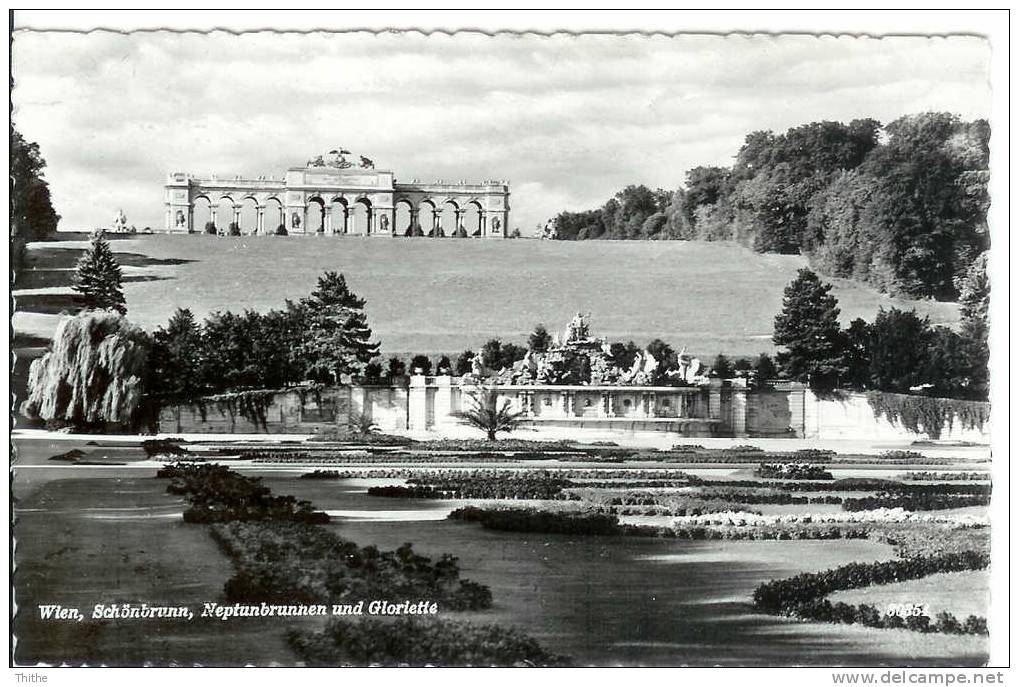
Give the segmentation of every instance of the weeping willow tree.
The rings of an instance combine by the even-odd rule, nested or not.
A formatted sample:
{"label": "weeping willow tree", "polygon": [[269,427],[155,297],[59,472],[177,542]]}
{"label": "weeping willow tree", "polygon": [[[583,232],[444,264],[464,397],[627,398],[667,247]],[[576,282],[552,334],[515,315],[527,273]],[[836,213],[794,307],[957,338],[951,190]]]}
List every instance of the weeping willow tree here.
{"label": "weeping willow tree", "polygon": [[64,423],[78,427],[94,427],[109,424],[133,425],[141,401],[149,347],[148,338],[144,331],[132,325],[119,313],[112,311],[86,311],[60,323],[49,350],[31,364],[28,383],[28,396],[22,407],[23,413],[28,417]]}

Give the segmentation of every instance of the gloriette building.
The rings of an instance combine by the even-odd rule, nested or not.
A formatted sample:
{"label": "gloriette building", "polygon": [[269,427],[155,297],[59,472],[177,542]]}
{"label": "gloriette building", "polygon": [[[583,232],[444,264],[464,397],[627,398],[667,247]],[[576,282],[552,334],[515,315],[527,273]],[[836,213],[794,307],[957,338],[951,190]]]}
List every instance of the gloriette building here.
{"label": "gloriette building", "polygon": [[372,161],[362,157],[360,166],[354,166],[338,153],[327,163],[320,157],[305,166],[289,168],[284,175],[243,178],[200,177],[178,171],[168,175],[165,187],[165,228],[166,232],[233,234],[304,234],[505,238],[508,234],[509,187],[506,181],[483,181],[479,183],[446,180],[397,182],[391,171],[375,169]]}

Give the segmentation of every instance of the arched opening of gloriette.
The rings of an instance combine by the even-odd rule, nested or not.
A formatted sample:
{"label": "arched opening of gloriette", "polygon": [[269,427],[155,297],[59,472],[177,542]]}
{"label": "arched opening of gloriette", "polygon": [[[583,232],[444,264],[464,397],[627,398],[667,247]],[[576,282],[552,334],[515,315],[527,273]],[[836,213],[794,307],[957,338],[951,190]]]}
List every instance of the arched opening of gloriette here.
{"label": "arched opening of gloriette", "polygon": [[216,206],[215,213],[215,224],[217,233],[221,235],[228,235],[232,232],[230,230],[231,224],[235,222],[234,206],[235,204],[232,198],[228,196],[222,196],[219,200]]}
{"label": "arched opening of gloriette", "polygon": [[412,204],[408,199],[398,199],[395,203],[394,210],[395,234],[398,236],[410,236],[412,232],[411,222],[413,217]]}
{"label": "arched opening of gloriette", "polygon": [[468,237],[479,237],[483,234],[482,223],[481,225],[483,214],[480,204],[476,201],[471,201],[465,205],[462,220],[462,224]]}
{"label": "arched opening of gloriette", "polygon": [[442,206],[442,214],[441,225],[445,236],[456,237],[461,235],[458,231],[458,221],[460,218],[460,209],[458,204],[452,200],[446,200]]}
{"label": "arched opening of gloriette", "polygon": [[352,204],[348,223],[350,234],[363,235],[370,233],[371,228],[371,215],[372,207],[370,201],[365,198],[361,198]]}
{"label": "arched opening of gloriette", "polygon": [[[208,229],[208,225],[211,221],[211,210],[212,204],[210,199],[205,196],[200,196],[194,199],[192,206],[192,231],[198,233],[210,233]],[[214,227],[211,233],[215,233]]]}
{"label": "arched opening of gloriette", "polygon": [[264,233],[270,235],[279,233],[279,227],[284,226],[285,231],[285,223],[282,202],[278,199],[274,197],[266,200],[263,221],[263,227]]}
{"label": "arched opening of gloriette", "polygon": [[248,196],[241,201],[240,220],[240,230],[242,234],[249,235],[257,234],[258,209],[258,203],[255,198]]}
{"label": "arched opening of gloriette", "polygon": [[342,198],[336,197],[331,200],[329,208],[329,229],[332,234],[344,234],[348,232],[348,209],[347,202]]}
{"label": "arched opening of gloriette", "polygon": [[323,233],[325,224],[325,204],[322,198],[318,197],[313,197],[308,200],[306,207],[304,227],[307,234],[317,233]]}

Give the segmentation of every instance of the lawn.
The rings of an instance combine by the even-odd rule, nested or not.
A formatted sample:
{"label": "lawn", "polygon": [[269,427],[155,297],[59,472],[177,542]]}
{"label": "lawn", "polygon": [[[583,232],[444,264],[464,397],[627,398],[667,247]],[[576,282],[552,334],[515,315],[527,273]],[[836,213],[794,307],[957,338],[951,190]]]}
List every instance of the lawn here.
{"label": "lawn", "polygon": [[[343,271],[355,292],[368,299],[369,320],[386,353],[457,352],[496,336],[521,342],[537,321],[557,330],[577,311],[590,312],[594,335],[645,343],[656,336],[705,358],[716,354],[747,355],[774,350],[770,340],[774,316],[781,306],[783,289],[807,261],[799,256],[761,255],[732,244],[696,242],[547,242],[531,240],[501,241],[315,237],[241,237],[156,235],[118,237],[110,243],[122,263],[130,319],[149,329],[164,323],[176,307],[186,306],[202,317],[215,310],[268,309],[308,294],[324,269]],[[78,241],[31,244],[27,267],[15,284],[19,312],[14,322],[21,338],[50,336],[60,310],[76,307],[68,287],[75,260],[85,243]],[[834,280],[845,324],[857,316],[872,320],[879,307],[915,307],[937,324],[957,321],[955,304],[893,300],[851,281]]]}
{"label": "lawn", "polygon": [[[17,610],[13,631],[18,640],[14,656],[20,665],[87,662],[91,665],[198,664],[293,663],[296,659],[283,640],[288,623],[250,620],[232,622],[227,629],[217,620],[92,620],[87,617],[95,603],[123,603],[201,607],[202,602],[222,600],[222,586],[233,568],[203,527],[186,524],[179,518],[184,506],[180,498],[166,495],[166,481],[139,476],[102,479],[59,479],[40,484],[17,503],[15,571],[13,577]],[[60,604],[78,608],[87,615],[83,622],[42,621],[37,610],[40,604]]]}
{"label": "lawn", "polygon": [[939,612],[947,611],[961,620],[970,615],[986,616],[988,611],[990,573],[985,570],[938,574],[920,579],[839,592],[827,597],[832,603],[841,602],[857,605],[866,603],[885,611],[890,604],[916,604],[928,607],[932,620]]}

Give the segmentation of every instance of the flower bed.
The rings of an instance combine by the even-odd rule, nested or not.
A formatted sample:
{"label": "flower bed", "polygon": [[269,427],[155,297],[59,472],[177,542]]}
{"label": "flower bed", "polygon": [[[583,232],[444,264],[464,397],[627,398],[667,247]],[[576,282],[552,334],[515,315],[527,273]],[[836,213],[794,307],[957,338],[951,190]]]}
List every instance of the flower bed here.
{"label": "flower bed", "polygon": [[871,497],[845,499],[842,504],[843,509],[849,512],[874,510],[880,508],[901,508],[912,511],[926,511],[952,509],[974,506],[987,506],[990,502],[990,496],[986,494],[945,494],[929,493],[895,494],[884,493]]}
{"label": "flower bed", "polygon": [[477,624],[446,619],[401,617],[393,620],[366,618],[355,621],[332,620],[322,633],[290,633],[289,640],[295,651],[312,666],[494,666],[560,666],[570,664],[568,659],[548,653],[532,638],[514,629],[488,624]]}
{"label": "flower bed", "polygon": [[812,480],[834,480],[832,473],[816,465],[792,463],[761,463],[754,473],[757,477],[769,479]]}
{"label": "flower bed", "polygon": [[433,563],[429,558],[415,554],[410,544],[405,544],[394,551],[381,552],[374,546],[362,547],[342,539],[328,529],[300,523],[254,523],[235,522],[213,526],[212,536],[234,563],[236,572],[225,584],[225,596],[230,603],[267,601],[321,603],[355,602],[361,600],[403,598],[435,600],[443,610],[476,610],[491,606],[491,590],[487,587],[461,579],[456,557],[445,554]]}
{"label": "flower bed", "polygon": [[314,510],[310,502],[296,499],[292,496],[273,496],[269,488],[263,485],[260,478],[245,477],[220,464],[193,464],[177,463],[157,470],[157,477],[171,479],[166,492],[186,496],[192,505],[183,514],[184,521],[191,523],[214,523],[236,521],[284,521],[308,523],[322,523],[330,521],[326,513]]}
{"label": "flower bed", "polygon": [[481,508],[469,506],[453,510],[447,518],[455,520],[478,522],[487,529],[506,531],[564,534],[601,535],[619,534],[618,519],[613,515],[591,511],[548,511],[532,508]]}

